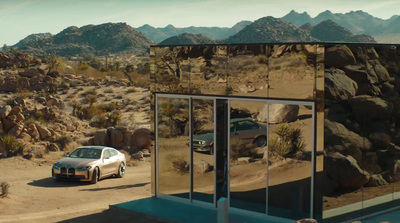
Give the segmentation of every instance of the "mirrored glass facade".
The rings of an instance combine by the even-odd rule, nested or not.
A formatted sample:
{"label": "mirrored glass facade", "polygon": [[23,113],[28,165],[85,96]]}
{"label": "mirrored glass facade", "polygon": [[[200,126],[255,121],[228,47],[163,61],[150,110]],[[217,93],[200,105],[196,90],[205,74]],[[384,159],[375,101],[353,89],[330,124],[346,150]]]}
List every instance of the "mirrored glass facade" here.
{"label": "mirrored glass facade", "polygon": [[271,218],[291,219],[314,218],[321,222],[338,222],[356,218],[387,205],[399,205],[400,195],[400,47],[395,45],[338,44],[252,44],[230,45],[156,46],[150,49],[151,65],[152,116],[155,139],[152,175],[152,191],[155,196],[177,199],[216,208],[218,199],[227,198],[230,210]]}

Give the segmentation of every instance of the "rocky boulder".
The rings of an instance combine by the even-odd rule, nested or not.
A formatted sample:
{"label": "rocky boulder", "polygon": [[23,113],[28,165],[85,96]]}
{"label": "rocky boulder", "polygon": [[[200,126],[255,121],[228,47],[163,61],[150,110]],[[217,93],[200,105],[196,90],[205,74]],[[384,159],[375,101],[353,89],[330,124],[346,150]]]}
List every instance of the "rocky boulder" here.
{"label": "rocky boulder", "polygon": [[43,140],[45,140],[51,137],[52,136],[50,131],[47,128],[40,125],[38,125],[36,126],[39,133],[40,134],[40,138]]}
{"label": "rocky boulder", "polygon": [[368,187],[373,187],[386,185],[388,184],[380,174],[372,174],[368,182],[365,186]]}
{"label": "rocky boulder", "polygon": [[[269,107],[269,123],[274,124],[284,123],[296,121],[299,111],[299,106],[297,105],[275,104],[270,104]],[[267,122],[268,118],[268,105],[265,105],[262,109],[257,117],[257,120],[261,122]]]}
{"label": "rocky boulder", "polygon": [[25,71],[19,73],[20,76],[30,78],[37,76],[41,76],[45,75],[44,71],[42,69],[38,68],[32,68],[28,69],[25,69]]}
{"label": "rocky boulder", "polygon": [[203,160],[199,160],[201,161],[194,161],[193,165],[193,169],[194,173],[200,173],[202,174],[207,172],[212,171],[212,168],[210,164]]}
{"label": "rocky boulder", "polygon": [[355,96],[358,89],[358,87],[357,83],[347,76],[345,74],[342,70],[341,70],[333,68],[325,70],[325,95],[327,99],[331,99],[337,101],[339,101],[346,100]]}
{"label": "rocky boulder", "polygon": [[0,109],[0,119],[3,119],[7,117],[10,113],[12,109],[12,107],[8,105],[6,105],[1,108]]}
{"label": "rocky boulder", "polygon": [[344,156],[339,153],[332,153],[334,154],[329,154],[325,157],[324,162],[324,169],[329,177],[330,177],[338,182],[340,187],[344,189],[358,189],[363,187],[369,180],[371,176],[367,172],[362,170],[359,166],[354,158],[350,156]]}
{"label": "rocky boulder", "polygon": [[370,122],[375,121],[386,120],[390,119],[391,115],[391,107],[386,101],[382,99],[377,97],[373,97],[366,95],[361,95],[352,98],[348,100],[354,114],[355,114],[356,118],[360,123],[365,121]]}
{"label": "rocky boulder", "polygon": [[151,131],[148,129],[143,128],[135,130],[135,131],[132,136],[131,141],[131,145],[135,146],[136,148],[136,149],[140,150],[149,148],[151,144],[151,139],[152,139],[151,135]]}
{"label": "rocky boulder", "polygon": [[20,135],[23,129],[23,125],[20,125],[18,124],[14,126],[8,131],[8,134],[16,137]]}
{"label": "rocky boulder", "polygon": [[108,133],[110,138],[110,146],[116,148],[120,148],[124,146],[124,136],[123,131],[117,128],[109,127],[107,130]]}
{"label": "rocky boulder", "polygon": [[40,139],[40,134],[35,124],[30,124],[28,127],[27,134],[29,134],[33,139],[37,141],[38,140]]}
{"label": "rocky boulder", "polygon": [[353,53],[352,52],[346,45],[337,45],[326,49],[325,54],[325,65],[329,67],[342,68],[347,65],[349,65],[356,64],[356,60]]}
{"label": "rocky boulder", "polygon": [[109,137],[107,131],[107,129],[100,129],[102,130],[98,130],[94,135],[94,145],[98,145],[103,146],[109,145],[109,140],[110,142]]}
{"label": "rocky boulder", "polygon": [[[363,151],[368,151],[372,150],[373,146],[371,142],[366,138],[362,137],[356,133],[349,130],[342,124],[325,119],[324,136],[325,141],[324,142],[326,150],[331,146],[338,145],[344,150],[351,148],[359,149]],[[332,151],[327,151],[330,152]]]}

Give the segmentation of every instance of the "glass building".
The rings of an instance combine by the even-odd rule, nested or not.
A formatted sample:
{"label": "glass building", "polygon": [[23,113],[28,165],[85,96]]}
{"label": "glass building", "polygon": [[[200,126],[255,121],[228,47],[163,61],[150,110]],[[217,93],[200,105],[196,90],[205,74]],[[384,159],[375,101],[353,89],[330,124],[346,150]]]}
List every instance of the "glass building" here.
{"label": "glass building", "polygon": [[178,46],[152,46],[150,50],[151,61],[152,127],[155,134],[152,168],[152,192],[156,198],[174,200],[216,209],[218,199],[225,196],[229,204],[229,211],[275,220],[314,218],[321,222],[339,222],[398,207],[400,203],[400,45],[323,43],[288,43],[283,44],[196,45]]}

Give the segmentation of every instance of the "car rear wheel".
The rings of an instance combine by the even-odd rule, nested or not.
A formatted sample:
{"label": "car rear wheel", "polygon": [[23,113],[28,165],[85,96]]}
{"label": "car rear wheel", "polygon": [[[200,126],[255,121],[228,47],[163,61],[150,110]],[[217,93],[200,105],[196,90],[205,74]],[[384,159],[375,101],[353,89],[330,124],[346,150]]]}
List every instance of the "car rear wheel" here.
{"label": "car rear wheel", "polygon": [[124,163],[122,161],[119,167],[117,177],[122,178],[124,177],[125,171],[126,168]]}
{"label": "car rear wheel", "polygon": [[99,170],[97,166],[93,171],[91,182],[92,184],[96,184],[98,182],[99,178]]}
{"label": "car rear wheel", "polygon": [[261,147],[266,145],[266,137],[264,136],[260,136],[256,138],[254,142],[257,147]]}

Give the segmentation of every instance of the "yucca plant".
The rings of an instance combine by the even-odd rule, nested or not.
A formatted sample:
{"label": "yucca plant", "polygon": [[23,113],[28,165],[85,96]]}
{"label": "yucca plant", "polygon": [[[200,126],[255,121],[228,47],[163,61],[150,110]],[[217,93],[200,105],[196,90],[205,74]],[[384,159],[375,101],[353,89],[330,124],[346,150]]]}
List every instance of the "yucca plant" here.
{"label": "yucca plant", "polygon": [[284,158],[297,153],[303,153],[306,146],[305,142],[304,142],[302,134],[301,129],[297,128],[292,128],[287,124],[282,124],[275,132],[278,137],[273,139],[269,139],[269,147],[272,152],[274,152],[280,156]]}

